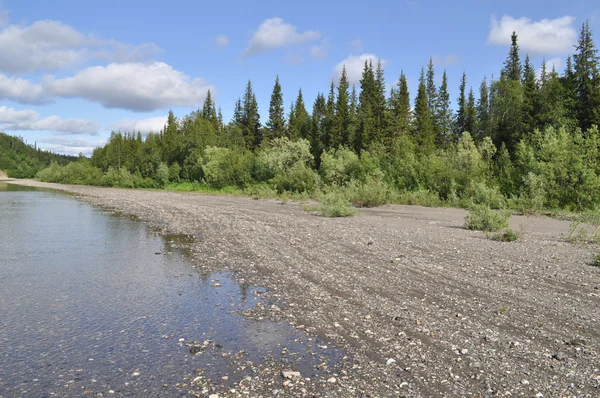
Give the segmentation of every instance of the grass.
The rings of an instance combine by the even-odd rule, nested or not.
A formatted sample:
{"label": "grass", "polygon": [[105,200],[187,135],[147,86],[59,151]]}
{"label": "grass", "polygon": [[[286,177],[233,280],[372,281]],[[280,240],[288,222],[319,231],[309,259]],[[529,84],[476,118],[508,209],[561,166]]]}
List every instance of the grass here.
{"label": "grass", "polygon": [[507,310],[508,309],[506,305],[503,304],[499,309],[498,312],[500,315],[504,315]]}
{"label": "grass", "polygon": [[594,266],[599,267],[600,267],[600,254],[599,254],[595,256],[594,261]]}

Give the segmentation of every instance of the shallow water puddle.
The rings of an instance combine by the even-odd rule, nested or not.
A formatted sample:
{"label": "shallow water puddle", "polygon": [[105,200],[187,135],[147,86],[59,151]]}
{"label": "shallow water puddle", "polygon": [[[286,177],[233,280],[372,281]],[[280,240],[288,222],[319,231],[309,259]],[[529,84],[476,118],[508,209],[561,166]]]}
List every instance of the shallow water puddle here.
{"label": "shallow water puddle", "polygon": [[184,377],[196,378],[197,391],[229,388],[253,373],[256,365],[269,358],[285,363],[284,367],[300,371],[303,377],[315,377],[324,361],[332,370],[343,356],[342,352],[306,335],[287,325],[248,318],[239,312],[254,308],[263,298],[264,289],[236,283],[228,274],[199,275],[179,247],[187,242],[176,236],[160,237],[141,223],[104,214],[101,210],[50,191],[11,189],[0,186],[0,329],[0,397],[19,396],[70,396],[115,394],[119,396],[175,396],[187,393]]}

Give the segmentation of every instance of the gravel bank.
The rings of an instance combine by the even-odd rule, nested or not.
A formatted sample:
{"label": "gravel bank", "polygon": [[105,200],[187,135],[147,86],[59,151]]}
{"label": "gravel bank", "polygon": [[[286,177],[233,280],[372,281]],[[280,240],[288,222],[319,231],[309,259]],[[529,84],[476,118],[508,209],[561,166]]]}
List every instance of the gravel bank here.
{"label": "gravel bank", "polygon": [[463,229],[465,211],[453,209],[434,209],[411,206],[389,206],[361,211],[361,216],[330,220],[302,210],[302,206],[269,200],[150,191],[59,185],[23,180],[14,183],[65,190],[92,204],[137,217],[170,232],[191,235],[197,240],[192,245],[194,259],[203,270],[229,270],[252,284],[268,288],[268,297],[281,311],[262,310],[261,316],[288,322],[347,350],[353,359],[354,366],[318,388],[301,391],[277,375],[268,382],[249,381],[249,390],[269,397],[276,388],[282,396],[314,396],[316,390],[323,396],[403,396],[412,397],[457,396],[595,397],[600,395],[600,268],[592,266],[595,250],[566,244],[560,236],[568,231],[568,222],[544,218],[511,217],[512,227],[524,233],[518,242],[506,243],[487,240],[482,233]]}

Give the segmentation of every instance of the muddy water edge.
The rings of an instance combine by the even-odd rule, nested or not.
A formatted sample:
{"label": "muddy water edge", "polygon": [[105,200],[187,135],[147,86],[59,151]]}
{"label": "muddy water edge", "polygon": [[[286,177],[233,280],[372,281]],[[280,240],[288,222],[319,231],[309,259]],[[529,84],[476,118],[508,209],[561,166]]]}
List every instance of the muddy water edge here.
{"label": "muddy water edge", "polygon": [[178,235],[163,235],[141,222],[115,215],[55,191],[23,187],[0,182],[0,356],[0,397],[27,396],[204,396],[215,394],[237,396],[252,384],[254,393],[296,395],[319,393],[323,385],[354,365],[345,353],[327,342],[303,333],[283,322],[273,322],[251,315],[256,307],[279,311],[278,305],[264,299],[265,290],[226,273],[207,274],[198,271],[185,248],[192,238]]}

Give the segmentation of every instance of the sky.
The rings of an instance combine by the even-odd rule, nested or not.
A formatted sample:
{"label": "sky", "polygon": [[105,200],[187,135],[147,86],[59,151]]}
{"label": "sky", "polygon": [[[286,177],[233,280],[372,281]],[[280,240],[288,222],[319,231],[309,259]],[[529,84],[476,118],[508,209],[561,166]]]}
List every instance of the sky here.
{"label": "sky", "polygon": [[383,62],[388,90],[396,83],[401,72],[406,73],[412,100],[415,95],[421,68],[433,58],[438,85],[444,69],[448,73],[451,101],[455,105],[461,74],[466,71],[468,85],[477,91],[483,77],[497,76],[508,53],[512,30],[517,32],[522,55],[529,54],[536,68],[545,60],[562,72],[567,56],[573,53],[581,23],[588,19],[597,47],[600,43],[600,3],[587,0],[524,0],[428,1],[422,0],[368,1],[258,1],[130,0],[0,0],[0,131],[21,136],[29,143],[58,153],[90,155],[94,147],[103,145],[112,131],[160,131],[171,108],[179,118],[201,107],[209,89],[228,122],[231,118],[235,101],[243,95],[248,79],[252,81],[263,123],[267,119],[269,101],[275,78],[279,74],[287,112],[301,87],[309,113],[318,92],[328,92],[332,79],[338,79],[344,64],[351,82],[358,85],[365,58]]}

